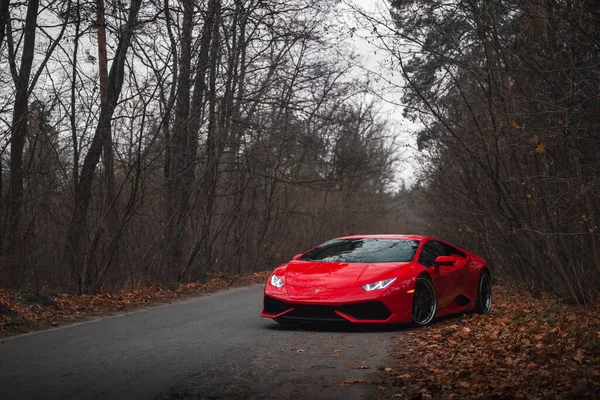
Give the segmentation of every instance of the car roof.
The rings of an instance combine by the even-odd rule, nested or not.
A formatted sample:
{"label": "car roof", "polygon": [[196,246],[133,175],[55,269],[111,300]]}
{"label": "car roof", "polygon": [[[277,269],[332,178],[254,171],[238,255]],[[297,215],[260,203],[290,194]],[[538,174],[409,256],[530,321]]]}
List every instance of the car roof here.
{"label": "car roof", "polygon": [[397,239],[406,240],[429,241],[431,240],[440,242],[449,245],[458,250],[468,254],[473,254],[468,251],[450,243],[440,239],[433,237],[423,235],[403,234],[368,234],[366,235],[353,235],[340,237],[330,240],[356,239],[362,239],[366,238],[377,239]]}
{"label": "car roof", "polygon": [[394,239],[417,240],[426,240],[435,239],[430,237],[421,235],[417,235],[395,234],[370,234],[366,235],[358,235],[344,236],[335,239],[359,239],[363,238],[384,239]]}

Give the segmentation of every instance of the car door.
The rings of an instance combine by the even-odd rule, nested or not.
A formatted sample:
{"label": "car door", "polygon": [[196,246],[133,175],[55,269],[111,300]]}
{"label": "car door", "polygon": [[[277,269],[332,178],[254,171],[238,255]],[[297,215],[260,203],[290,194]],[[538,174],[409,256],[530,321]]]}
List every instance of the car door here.
{"label": "car door", "polygon": [[460,277],[464,268],[464,261],[458,261],[452,266],[435,266],[435,260],[438,256],[453,255],[442,243],[435,241],[428,241],[424,246],[419,258],[419,262],[425,267],[428,268],[435,287],[438,298],[438,312],[452,304],[453,301],[457,294],[456,289],[457,282],[460,281]]}
{"label": "car door", "polygon": [[445,251],[439,243],[434,241],[429,241],[424,244],[418,260],[421,265],[429,270],[429,274],[433,281],[436,291],[438,299],[438,310],[440,309],[442,304],[445,302],[444,297],[447,290],[447,280],[436,271],[435,262],[436,258],[441,255],[445,255]]}
{"label": "car door", "polygon": [[447,296],[449,301],[449,305],[453,304],[455,300],[464,292],[467,265],[468,259],[465,253],[445,243],[439,243],[445,249],[445,255],[453,257],[456,261],[454,265],[439,267],[438,275],[445,277],[448,287],[448,292]]}

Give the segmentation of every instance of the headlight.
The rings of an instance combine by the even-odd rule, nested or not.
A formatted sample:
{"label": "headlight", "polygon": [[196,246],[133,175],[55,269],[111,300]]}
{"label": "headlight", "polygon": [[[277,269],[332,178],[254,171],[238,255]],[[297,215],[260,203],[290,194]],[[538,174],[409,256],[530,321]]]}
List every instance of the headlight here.
{"label": "headlight", "polygon": [[366,291],[379,290],[387,288],[390,284],[396,280],[396,277],[376,282],[365,285],[361,287]]}
{"label": "headlight", "polygon": [[271,285],[277,288],[281,288],[284,284],[284,281],[280,279],[277,275],[273,274],[271,277],[270,281]]}

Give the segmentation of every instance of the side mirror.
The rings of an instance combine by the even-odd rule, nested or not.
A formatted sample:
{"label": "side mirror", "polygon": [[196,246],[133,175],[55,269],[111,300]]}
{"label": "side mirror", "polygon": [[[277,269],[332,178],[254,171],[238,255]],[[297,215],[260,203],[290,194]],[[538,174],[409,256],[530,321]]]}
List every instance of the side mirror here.
{"label": "side mirror", "polygon": [[299,253],[301,254],[296,254],[293,258],[293,260],[297,260],[304,255],[302,254],[304,253]]}
{"label": "side mirror", "polygon": [[435,265],[436,267],[443,266],[451,266],[455,264],[456,263],[456,259],[454,257],[450,256],[438,256],[435,261]]}

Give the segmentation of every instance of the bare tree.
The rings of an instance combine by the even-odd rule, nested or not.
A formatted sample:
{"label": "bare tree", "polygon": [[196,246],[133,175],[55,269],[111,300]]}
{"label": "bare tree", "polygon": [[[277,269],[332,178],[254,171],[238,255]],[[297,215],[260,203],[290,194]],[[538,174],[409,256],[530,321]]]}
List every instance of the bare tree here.
{"label": "bare tree", "polygon": [[108,78],[108,86],[106,90],[106,102],[101,106],[99,121],[90,147],[84,160],[79,181],[74,183],[75,206],[70,224],[64,251],[64,262],[69,265],[75,276],[80,277],[79,284],[79,292],[95,291],[92,273],[81,257],[81,241],[85,226],[95,172],[103,147],[103,140],[106,130],[110,128],[113,113],[120,95],[124,77],[124,67],[128,49],[131,43],[137,21],[137,17],[142,0],[134,0],[129,10],[128,18],[122,31]]}

